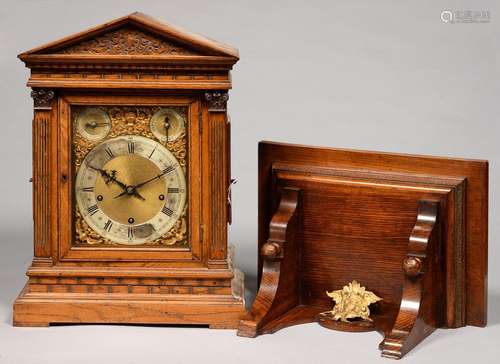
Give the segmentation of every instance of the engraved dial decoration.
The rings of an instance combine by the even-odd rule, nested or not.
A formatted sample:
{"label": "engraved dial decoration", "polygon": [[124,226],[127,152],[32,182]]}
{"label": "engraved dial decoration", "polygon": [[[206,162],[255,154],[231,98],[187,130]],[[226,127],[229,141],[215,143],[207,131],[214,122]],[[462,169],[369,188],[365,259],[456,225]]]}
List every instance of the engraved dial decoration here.
{"label": "engraved dial decoration", "polygon": [[186,204],[186,182],[183,170],[175,156],[161,144],[153,140],[138,135],[125,135],[102,142],[89,152],[83,161],[76,178],[76,201],[81,214],[88,225],[100,235],[113,242],[121,244],[140,244],[157,239],[170,230],[182,215]]}
{"label": "engraved dial decoration", "polygon": [[174,141],[181,135],[185,128],[184,121],[183,117],[178,113],[171,109],[163,108],[159,110],[152,116],[150,124],[151,130],[155,137],[162,142],[170,141]]}
{"label": "engraved dial decoration", "polygon": [[111,128],[111,121],[107,113],[103,110],[99,108],[95,107],[87,108],[80,114],[79,114],[76,120],[77,128],[78,133],[88,140],[95,141],[101,140],[106,137],[109,132]]}

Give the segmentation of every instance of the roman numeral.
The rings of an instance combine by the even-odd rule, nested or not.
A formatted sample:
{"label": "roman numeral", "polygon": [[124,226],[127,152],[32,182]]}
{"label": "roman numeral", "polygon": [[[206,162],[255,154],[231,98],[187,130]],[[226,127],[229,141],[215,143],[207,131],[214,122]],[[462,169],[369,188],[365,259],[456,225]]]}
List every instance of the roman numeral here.
{"label": "roman numeral", "polygon": [[152,159],[151,158],[154,153],[156,149],[156,147],[155,147],[150,154],[148,158],[148,159]]}
{"label": "roman numeral", "polygon": [[128,142],[128,151],[131,155],[132,154],[135,152],[135,146],[134,142]]}
{"label": "roman numeral", "polygon": [[111,158],[114,158],[114,154],[113,153],[109,147],[107,147],[106,146],[105,151],[109,157],[109,158],[113,159]]}
{"label": "roman numeral", "polygon": [[179,193],[179,188],[170,188],[169,186],[168,191],[168,193]]}
{"label": "roman numeral", "polygon": [[88,192],[92,192],[94,191],[94,187],[84,187],[80,189],[82,190],[80,191]]}
{"label": "roman numeral", "polygon": [[161,211],[166,215],[170,217],[173,215],[173,211],[168,207],[165,205],[162,209]]}
{"label": "roman numeral", "polygon": [[112,221],[108,219],[104,226],[104,230],[108,232],[110,231],[113,225],[113,222]]}
{"label": "roman numeral", "polygon": [[162,172],[162,174],[166,174],[171,172],[175,170],[176,166],[174,165],[173,165],[166,167]]}
{"label": "roman numeral", "polygon": [[128,228],[128,237],[129,239],[133,239],[134,237],[134,228],[130,226]]}
{"label": "roman numeral", "polygon": [[91,206],[87,209],[88,212],[91,216],[95,214],[99,209],[96,203],[95,205]]}

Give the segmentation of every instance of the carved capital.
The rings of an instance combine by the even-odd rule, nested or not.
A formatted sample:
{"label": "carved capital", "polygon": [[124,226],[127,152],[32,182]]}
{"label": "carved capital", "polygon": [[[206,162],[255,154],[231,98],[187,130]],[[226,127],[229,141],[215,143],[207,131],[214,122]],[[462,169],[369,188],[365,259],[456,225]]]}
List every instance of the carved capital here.
{"label": "carved capital", "polygon": [[205,93],[205,98],[208,103],[208,110],[211,112],[225,112],[227,108],[227,103],[229,96],[227,92],[215,91],[213,92],[209,92]]}
{"label": "carved capital", "polygon": [[55,95],[54,91],[46,89],[33,89],[31,93],[31,97],[33,98],[34,102],[34,109],[37,110],[51,110],[51,102]]}

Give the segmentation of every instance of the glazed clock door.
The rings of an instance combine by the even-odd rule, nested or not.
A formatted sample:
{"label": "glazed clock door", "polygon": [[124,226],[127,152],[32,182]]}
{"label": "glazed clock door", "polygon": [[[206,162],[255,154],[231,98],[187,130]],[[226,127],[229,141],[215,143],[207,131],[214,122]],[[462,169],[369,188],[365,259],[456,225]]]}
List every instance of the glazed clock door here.
{"label": "glazed clock door", "polygon": [[109,260],[116,264],[122,262],[148,260],[176,261],[181,260],[195,265],[200,263],[201,249],[200,223],[201,214],[199,198],[201,191],[200,147],[199,103],[196,99],[179,97],[83,96],[64,96],[60,104],[60,127],[64,138],[60,139],[62,189],[61,208],[61,224],[68,227],[60,239],[60,260]]}

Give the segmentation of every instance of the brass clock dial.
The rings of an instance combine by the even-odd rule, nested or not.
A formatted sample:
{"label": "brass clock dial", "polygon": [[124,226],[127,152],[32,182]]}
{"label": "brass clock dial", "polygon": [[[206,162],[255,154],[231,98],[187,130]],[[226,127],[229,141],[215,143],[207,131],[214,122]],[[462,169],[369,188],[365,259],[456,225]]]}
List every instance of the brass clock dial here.
{"label": "brass clock dial", "polygon": [[150,123],[150,127],[152,132],[157,139],[164,143],[168,140],[169,143],[175,140],[180,137],[182,133],[185,129],[185,122],[182,116],[174,110],[166,108],[162,108],[155,113],[152,117]]}
{"label": "brass clock dial", "polygon": [[124,135],[100,143],[88,153],[78,171],[75,188],[77,205],[86,223],[99,235],[115,243],[135,245],[153,241],[168,232],[181,216],[186,206],[186,182],[183,169],[173,154],[161,144],[151,139],[135,135]]}
{"label": "brass clock dial", "polygon": [[83,137],[91,141],[96,141],[101,140],[105,138],[109,132],[111,128],[111,121],[108,115],[105,111],[101,109],[96,107],[87,108],[78,116],[76,120],[77,130]]}

